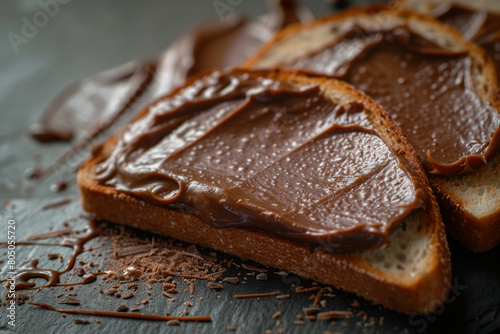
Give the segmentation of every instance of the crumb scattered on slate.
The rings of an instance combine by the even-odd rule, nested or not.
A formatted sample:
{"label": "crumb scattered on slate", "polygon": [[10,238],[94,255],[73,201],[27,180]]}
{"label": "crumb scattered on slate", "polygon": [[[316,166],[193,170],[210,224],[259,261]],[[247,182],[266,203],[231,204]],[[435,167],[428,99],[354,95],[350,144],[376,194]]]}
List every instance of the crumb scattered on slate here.
{"label": "crumb scattered on slate", "polygon": [[129,307],[123,304],[121,304],[117,306],[116,309],[117,312],[127,312],[129,309]]}
{"label": "crumb scattered on slate", "polygon": [[172,326],[176,326],[180,324],[180,321],[178,320],[175,319],[167,321],[167,325]]}
{"label": "crumb scattered on slate", "polygon": [[90,321],[86,320],[78,319],[74,319],[74,321],[72,321],[76,324],[90,324]]}

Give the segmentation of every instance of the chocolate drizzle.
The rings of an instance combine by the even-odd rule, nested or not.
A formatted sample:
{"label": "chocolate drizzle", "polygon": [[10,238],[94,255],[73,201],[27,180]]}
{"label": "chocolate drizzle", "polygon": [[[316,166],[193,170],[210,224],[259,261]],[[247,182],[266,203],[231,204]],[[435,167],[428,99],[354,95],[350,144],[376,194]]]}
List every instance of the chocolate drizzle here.
{"label": "chocolate drizzle", "polygon": [[174,320],[187,322],[189,321],[206,322],[210,322],[211,320],[210,316],[185,316],[181,317],[171,316],[163,316],[148,314],[125,313],[123,312],[111,312],[92,310],[81,310],[69,309],[65,310],[57,309],[47,304],[28,302],[28,304],[36,306],[57,312],[71,314],[80,314],[102,316],[110,317],[127,318],[137,319],[144,320],[150,320],[165,321]]}
{"label": "chocolate drizzle", "polygon": [[[77,237],[64,237],[60,244],[47,244],[32,242],[18,242],[17,245],[56,245],[71,248],[73,251],[62,270],[46,269],[38,268],[38,259],[30,260],[19,268],[14,276],[16,290],[50,287],[58,285],[75,285],[88,283],[93,280],[102,273],[90,273],[84,277],[82,282],[62,284],[60,282],[60,276],[73,268],[77,257],[80,254],[84,251],[84,245],[89,241],[103,233],[100,230],[96,228],[94,221],[89,221],[84,235]],[[31,282],[29,281],[34,278],[43,278],[48,282],[42,286],[35,286],[36,282]]]}

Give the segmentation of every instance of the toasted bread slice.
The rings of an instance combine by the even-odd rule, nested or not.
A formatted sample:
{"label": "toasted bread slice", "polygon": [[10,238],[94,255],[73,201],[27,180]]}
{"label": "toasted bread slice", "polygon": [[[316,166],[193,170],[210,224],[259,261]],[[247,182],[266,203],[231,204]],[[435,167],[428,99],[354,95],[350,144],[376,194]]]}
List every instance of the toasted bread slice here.
{"label": "toasted bread slice", "polygon": [[[449,225],[454,236],[470,249],[477,252],[487,251],[500,243],[500,152],[497,152],[484,171],[476,174],[463,176],[456,178],[435,177],[430,176],[431,182],[438,196],[444,219]],[[448,11],[450,7],[455,4],[478,14],[469,16],[470,21],[461,21],[461,26],[453,27],[463,31],[464,37],[478,42],[481,47],[484,40],[477,32],[486,31],[490,33],[500,33],[500,22],[490,22],[490,25],[495,24],[495,31],[487,27],[488,13],[500,15],[500,2],[495,0],[484,0],[476,2],[461,0],[425,0],[419,1],[407,0],[401,2],[401,5],[429,15],[440,14]],[[500,64],[499,51],[494,52],[492,47],[488,53],[494,61],[497,68],[497,73],[500,73]]]}
{"label": "toasted bread slice", "polygon": [[[282,67],[323,47],[332,43],[346,30],[354,25],[364,26],[377,25],[383,27],[399,22],[406,24],[412,29],[447,50],[467,50],[476,64],[472,67],[476,69],[474,83],[483,100],[498,110],[500,105],[496,92],[497,82],[494,63],[480,47],[464,39],[458,31],[431,18],[417,13],[396,8],[361,7],[348,10],[340,14],[320,19],[305,25],[296,25],[277,34],[274,39],[264,46],[246,62],[245,67],[254,69]],[[500,152],[489,156],[490,161],[485,167],[473,174],[448,177],[440,175],[429,175],[430,182],[440,204],[445,224],[453,236],[473,252],[483,252],[493,248],[500,242],[500,175],[498,164]],[[495,136],[500,135],[498,128]]]}
{"label": "toasted bread slice", "polygon": [[[330,253],[309,243],[288,239],[269,232],[250,228],[214,228],[193,215],[163,206],[158,206],[119,191],[112,187],[100,184],[96,179],[96,166],[112,154],[119,139],[119,134],[107,141],[78,171],[78,182],[82,206],[87,211],[95,214],[97,218],[128,225],[204,246],[267,265],[287,270],[302,276],[349,291],[388,308],[408,314],[433,311],[445,300],[450,286],[451,272],[449,252],[439,209],[415,152],[397,126],[377,104],[350,86],[335,80],[308,77],[285,71],[260,71],[247,74],[282,82],[295,87],[303,87],[317,84],[325,96],[336,103],[354,101],[361,102],[373,125],[389,145],[400,155],[422,183],[425,193],[423,206],[415,210],[389,234],[386,244],[380,249],[347,253]],[[196,78],[185,85],[196,83]],[[176,90],[168,96],[174,95],[180,90]]]}

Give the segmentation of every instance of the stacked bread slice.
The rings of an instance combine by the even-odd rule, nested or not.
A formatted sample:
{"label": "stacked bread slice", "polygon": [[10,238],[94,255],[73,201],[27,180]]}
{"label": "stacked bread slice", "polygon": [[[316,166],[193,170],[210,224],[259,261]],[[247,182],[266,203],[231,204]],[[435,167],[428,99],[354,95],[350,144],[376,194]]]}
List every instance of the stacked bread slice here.
{"label": "stacked bread slice", "polygon": [[[488,140],[483,143],[488,148],[478,153],[485,164],[473,170],[466,170],[467,163],[462,164],[464,170],[458,175],[445,175],[438,170],[428,170],[430,183],[440,204],[445,224],[452,235],[472,251],[483,252],[492,248],[500,242],[500,155],[498,151],[500,131],[498,124],[499,101],[497,91],[497,80],[494,62],[481,47],[467,40],[456,30],[430,17],[396,7],[375,7],[371,6],[351,9],[337,15],[330,16],[305,25],[291,27],[281,32],[271,41],[246,62],[246,67],[254,69],[282,67],[305,71],[309,74],[343,78],[347,71],[342,61],[358,50],[341,47],[342,38],[350,31],[361,31],[362,35],[369,31],[375,31],[382,35],[395,28],[402,27],[436,45],[441,50],[468,55],[472,65],[461,74],[471,78],[471,91],[478,95],[482,105],[477,110],[478,116],[485,108],[496,109],[496,113],[490,112],[492,126],[489,133],[483,134]],[[327,48],[333,49],[332,58],[327,65],[311,66],[311,59],[318,59],[318,52]],[[378,90],[376,77],[370,83],[356,82],[355,86],[362,89]],[[384,96],[374,98],[384,106],[384,100],[391,99],[391,91],[386,91]],[[408,136],[415,129],[402,127]],[[420,142],[411,141],[417,147],[424,145]],[[408,99],[415,92],[408,91]],[[387,107],[389,115],[396,116]],[[447,98],[452,100],[457,98],[451,95]],[[434,103],[430,98],[426,105]],[[422,2],[417,1],[418,5],[422,7]],[[469,131],[464,127],[463,132]]]}
{"label": "stacked bread slice", "polygon": [[[500,153],[497,153],[483,170],[477,173],[450,178],[439,176],[429,176],[439,200],[443,216],[452,234],[463,244],[471,250],[477,252],[484,252],[496,246],[500,241]],[[401,2],[401,5],[431,16],[459,30],[465,38],[474,42],[485,49],[495,64],[497,75],[500,71],[500,1],[488,0],[475,2],[459,0],[450,1],[436,0],[414,1],[408,0]]]}

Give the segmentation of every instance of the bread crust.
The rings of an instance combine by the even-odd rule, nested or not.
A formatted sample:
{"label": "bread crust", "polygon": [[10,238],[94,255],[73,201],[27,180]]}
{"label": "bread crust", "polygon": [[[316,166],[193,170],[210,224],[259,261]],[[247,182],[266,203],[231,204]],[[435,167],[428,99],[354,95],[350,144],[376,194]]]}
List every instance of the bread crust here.
{"label": "bread crust", "polygon": [[[391,13],[409,20],[416,20],[430,26],[435,31],[445,35],[452,40],[458,47],[469,50],[475,61],[477,70],[482,74],[480,78],[475,78],[476,87],[484,100],[500,112],[500,95],[497,88],[498,80],[495,65],[484,49],[474,43],[463,38],[459,31],[432,18],[416,12],[396,6],[392,7],[376,6],[360,6],[304,24],[296,24],[279,32],[275,37],[268,42],[246,61],[243,67],[248,69],[259,68],[259,61],[278,43],[285,38],[296,33],[301,30],[327,22],[341,21],[359,15],[367,14],[371,11],[379,11],[387,8]],[[442,176],[430,176],[429,180],[440,205],[444,221],[451,234],[461,243],[470,250],[474,252],[485,252],[492,249],[500,243],[500,208],[485,217],[477,217],[467,210],[457,195],[446,191],[446,187],[442,187],[444,180]],[[494,148],[490,147],[485,154],[490,160],[496,158],[500,152],[493,153]],[[500,128],[492,135],[496,138],[500,137]]]}
{"label": "bread crust", "polygon": [[[428,199],[427,206],[417,211],[418,219],[421,228],[411,237],[425,239],[425,254],[419,266],[420,270],[417,274],[382,269],[372,264],[369,259],[370,251],[331,254],[322,249],[307,243],[288,239],[263,231],[246,228],[235,228],[219,229],[211,227],[193,215],[151,204],[135,197],[118,192],[113,188],[101,185],[96,181],[94,171],[96,165],[112,152],[119,135],[114,136],[101,147],[95,156],[91,158],[80,168],[77,178],[82,206],[87,211],[95,214],[96,218],[121,223],[218,250],[246,259],[254,260],[263,264],[290,271],[299,275],[355,293],[377,304],[408,314],[426,312],[431,312],[443,303],[448,293],[451,280],[450,257],[443,225],[440,218],[439,209],[430,188],[424,171],[413,149],[408,143],[397,126],[377,104],[347,84],[322,78],[313,79],[288,71],[260,71],[253,74],[300,85],[315,83],[320,84],[321,89],[334,91],[340,95],[363,101],[366,108],[373,112],[373,124],[384,129],[395,150],[401,153],[421,179]],[[386,248],[392,247],[390,239]]]}

